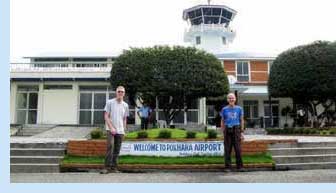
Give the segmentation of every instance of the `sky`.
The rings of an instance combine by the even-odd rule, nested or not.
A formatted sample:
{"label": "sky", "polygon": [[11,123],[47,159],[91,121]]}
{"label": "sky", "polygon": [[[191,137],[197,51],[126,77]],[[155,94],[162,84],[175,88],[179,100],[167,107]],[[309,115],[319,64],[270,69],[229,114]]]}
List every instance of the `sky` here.
{"label": "sky", "polygon": [[[131,47],[143,47],[157,45],[184,45],[183,34],[188,25],[182,18],[183,10],[199,4],[207,4],[207,0],[80,0],[10,0],[10,48],[11,62],[21,61],[23,56],[35,56],[48,53],[62,53],[66,54],[77,53],[119,53],[124,49]],[[236,37],[230,48],[239,51],[250,51],[264,53],[279,53],[287,49],[298,45],[305,44],[318,40],[336,41],[336,27],[335,23],[336,15],[334,0],[212,0],[210,4],[225,4],[238,12],[236,16],[230,25],[236,32]]]}

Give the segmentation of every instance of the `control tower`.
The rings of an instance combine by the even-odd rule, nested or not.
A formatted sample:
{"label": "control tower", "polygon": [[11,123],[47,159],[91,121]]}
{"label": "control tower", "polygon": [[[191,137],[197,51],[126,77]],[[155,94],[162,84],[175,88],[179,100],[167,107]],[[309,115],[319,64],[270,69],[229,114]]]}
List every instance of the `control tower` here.
{"label": "control tower", "polygon": [[188,22],[188,27],[185,31],[184,36],[184,42],[188,43],[192,46],[196,47],[215,54],[222,53],[226,50],[235,37],[235,31],[230,28],[230,23],[234,18],[237,12],[234,10],[224,5],[212,5],[209,0],[207,5],[198,5],[190,8],[183,11],[183,19]]}

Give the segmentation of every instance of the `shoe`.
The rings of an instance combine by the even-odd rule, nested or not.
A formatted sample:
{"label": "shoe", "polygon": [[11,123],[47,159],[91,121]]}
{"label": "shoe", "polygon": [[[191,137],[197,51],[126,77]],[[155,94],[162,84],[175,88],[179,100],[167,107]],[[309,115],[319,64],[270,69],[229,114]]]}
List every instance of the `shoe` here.
{"label": "shoe", "polygon": [[120,173],[122,172],[115,168],[112,169],[111,170],[110,168],[109,173]]}
{"label": "shoe", "polygon": [[243,168],[237,168],[236,171],[239,172],[246,172],[247,170]]}
{"label": "shoe", "polygon": [[224,172],[231,172],[232,170],[232,168],[227,166],[224,168]]}
{"label": "shoe", "polygon": [[111,172],[107,169],[104,169],[100,171],[100,174],[107,174]]}
{"label": "shoe", "polygon": [[228,168],[224,169],[224,172],[231,172],[231,169],[226,169]]}

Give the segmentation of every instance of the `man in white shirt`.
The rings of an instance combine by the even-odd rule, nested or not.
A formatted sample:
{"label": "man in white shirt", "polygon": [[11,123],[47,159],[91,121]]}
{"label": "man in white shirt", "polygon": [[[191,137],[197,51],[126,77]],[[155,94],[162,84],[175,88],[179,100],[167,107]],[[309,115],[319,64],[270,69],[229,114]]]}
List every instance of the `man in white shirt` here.
{"label": "man in white shirt", "polygon": [[116,98],[107,101],[105,108],[104,118],[107,126],[106,128],[107,134],[107,149],[105,159],[105,169],[99,173],[105,174],[113,172],[119,172],[117,169],[118,162],[118,158],[120,151],[123,138],[125,134],[125,131],[127,127],[127,118],[129,115],[129,108],[127,103],[123,101],[125,94],[125,88],[122,86],[118,86],[116,90]]}

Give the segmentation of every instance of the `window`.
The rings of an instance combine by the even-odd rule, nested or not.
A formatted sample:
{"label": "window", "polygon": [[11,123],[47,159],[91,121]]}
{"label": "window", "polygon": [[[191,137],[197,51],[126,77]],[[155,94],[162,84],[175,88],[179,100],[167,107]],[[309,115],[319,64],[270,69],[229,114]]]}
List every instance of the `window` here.
{"label": "window", "polygon": [[188,110],[186,114],[187,118],[187,122],[190,123],[198,123],[198,114],[199,100],[197,99],[193,99],[195,100],[191,100],[189,104],[187,104]]}
{"label": "window", "polygon": [[[105,123],[104,116],[104,110],[106,103],[106,101],[115,97],[115,92],[110,89],[109,87],[105,86],[81,86],[79,87],[80,91],[80,96],[79,119],[79,124],[87,124],[102,125]],[[130,104],[127,96],[125,96],[124,100],[127,104],[128,102],[130,114],[128,118],[128,124],[134,124],[135,122],[135,107],[131,105]]]}
{"label": "window", "polygon": [[247,127],[252,128],[259,124],[259,118],[258,105],[258,101],[256,100],[246,100],[244,101],[243,102],[244,116],[247,122]]}
{"label": "window", "polygon": [[37,116],[38,96],[38,86],[19,86],[18,88],[17,99],[16,122],[19,124],[36,124],[37,122]]}
{"label": "window", "polygon": [[81,86],[79,87],[80,91],[80,97],[79,118],[79,124],[93,124],[102,125],[105,123],[104,118],[104,109],[106,102],[106,101],[109,97],[109,95],[113,95],[114,93],[110,91],[109,93],[109,88],[106,86]]}
{"label": "window", "polygon": [[196,36],[196,45],[202,44],[201,43],[201,37],[200,36]]}
{"label": "window", "polygon": [[[278,127],[279,125],[279,101],[272,101],[272,108],[270,109],[269,101],[264,101],[264,115],[265,127]],[[271,117],[271,110],[272,112],[272,120]]]}
{"label": "window", "polygon": [[200,25],[203,21],[202,17],[198,17],[193,19],[192,18],[191,23],[193,25]]}
{"label": "window", "polygon": [[59,57],[61,58],[34,58],[34,62],[65,62],[69,61],[69,58],[65,58]]}
{"label": "window", "polygon": [[240,82],[248,82],[249,80],[249,63],[246,61],[237,61],[237,80]]}
{"label": "window", "polygon": [[107,58],[73,58],[73,61],[76,62],[107,62]]}
{"label": "window", "polygon": [[222,42],[225,46],[227,43],[226,36],[225,38],[223,35],[222,40]]}

